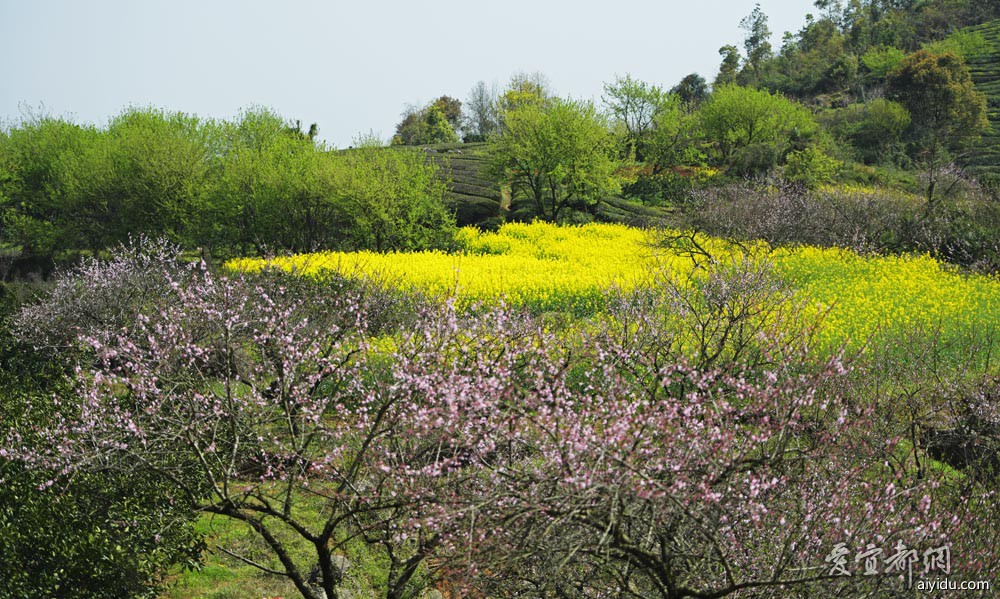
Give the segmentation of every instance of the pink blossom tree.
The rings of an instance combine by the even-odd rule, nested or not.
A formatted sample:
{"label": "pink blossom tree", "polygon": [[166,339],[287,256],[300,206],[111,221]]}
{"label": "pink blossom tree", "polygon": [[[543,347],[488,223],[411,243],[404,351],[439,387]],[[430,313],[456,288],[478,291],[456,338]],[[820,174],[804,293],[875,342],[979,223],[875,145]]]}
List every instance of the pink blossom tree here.
{"label": "pink blossom tree", "polygon": [[[17,438],[7,438],[3,455],[66,474],[90,470],[143,471],[169,483],[173,501],[183,502],[196,512],[214,514],[240,521],[257,534],[279,565],[229,551],[232,556],[271,573],[288,577],[305,597],[337,597],[343,574],[339,555],[357,538],[385,550],[390,566],[387,597],[400,597],[435,540],[435,535],[398,535],[396,520],[409,517],[414,498],[388,492],[384,462],[396,440],[406,437],[372,388],[375,371],[369,368],[368,309],[359,292],[332,284],[316,286],[307,298],[287,286],[310,285],[283,276],[243,277],[218,276],[202,265],[183,269],[116,259],[88,266],[84,276],[63,283],[50,302],[24,312],[20,329],[43,343],[55,338],[82,343],[85,350],[77,371],[77,396],[59,399],[75,405],[70,415],[54,419],[38,431],[41,441],[28,448]],[[93,312],[73,308],[91,304],[104,289],[134,288],[136,281],[156,281],[157,291],[133,302],[119,295],[120,305]],[[302,563],[293,547],[311,546],[314,558]],[[108,312],[123,317],[104,319]]]}
{"label": "pink blossom tree", "polygon": [[[304,295],[292,278],[218,276],[201,266],[179,274],[163,270],[164,291],[115,326],[78,329],[92,359],[80,361],[76,412],[40,427],[41,446],[28,447],[9,437],[3,455],[69,474],[90,468],[153,473],[171,485],[173,499],[196,511],[239,520],[256,533],[278,564],[233,552],[238,559],[291,580],[304,597],[339,597],[343,573],[339,556],[359,540],[387,557],[386,597],[405,597],[419,569],[434,571],[452,590],[496,596],[669,598],[831,592],[880,593],[898,583],[898,572],[881,569],[873,576],[844,577],[836,549],[950,544],[970,572],[989,572],[999,561],[991,545],[975,539],[976,523],[998,513],[996,495],[975,485],[956,490],[946,471],[913,473],[896,438],[870,426],[872,407],[855,402],[845,365],[838,359],[819,362],[800,345],[757,339],[752,352],[719,351],[716,336],[694,366],[642,332],[663,325],[662,310],[674,297],[619,308],[630,315],[555,332],[541,320],[506,308],[459,313],[451,305],[429,307],[392,335],[375,335],[364,294],[334,284]],[[730,276],[748,278],[750,287],[763,280],[755,270],[734,269]],[[708,309],[722,315],[713,302],[689,301],[689,310]],[[302,545],[311,549],[310,560],[297,559]],[[752,354],[753,369],[735,358]]]}

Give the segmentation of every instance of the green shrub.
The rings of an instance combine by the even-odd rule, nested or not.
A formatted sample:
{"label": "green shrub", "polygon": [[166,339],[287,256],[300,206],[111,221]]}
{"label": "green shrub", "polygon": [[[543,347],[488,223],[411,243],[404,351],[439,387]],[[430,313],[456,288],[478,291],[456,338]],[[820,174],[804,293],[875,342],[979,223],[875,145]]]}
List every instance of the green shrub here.
{"label": "green shrub", "polygon": [[802,184],[811,189],[815,188],[823,184],[828,184],[833,182],[839,171],[841,163],[815,147],[811,146],[803,150],[791,152],[787,157],[784,176],[787,180]]}

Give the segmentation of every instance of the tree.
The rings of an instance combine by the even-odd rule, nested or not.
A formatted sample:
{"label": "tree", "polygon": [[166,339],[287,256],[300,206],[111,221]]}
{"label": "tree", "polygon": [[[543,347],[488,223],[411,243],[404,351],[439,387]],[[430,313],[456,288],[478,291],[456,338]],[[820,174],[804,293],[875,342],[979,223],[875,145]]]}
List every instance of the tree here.
{"label": "tree", "polygon": [[301,135],[289,134],[285,120],[270,110],[255,109],[244,112],[237,122],[221,124],[220,136],[223,140],[206,207],[193,224],[198,230],[199,246],[209,248],[231,248],[240,253],[264,253],[278,249],[308,251],[331,246],[340,239],[347,216],[332,187],[331,168],[334,157]]}
{"label": "tree", "polygon": [[69,121],[48,116],[31,116],[9,131],[0,141],[0,159],[4,173],[0,186],[0,244],[16,250],[26,268],[40,272],[51,270],[56,252],[83,247],[88,238],[86,226],[81,227],[80,214],[76,206],[69,205],[62,191],[66,160],[87,152],[97,143],[100,134],[95,128],[77,125]]}
{"label": "tree", "polygon": [[745,33],[744,46],[746,57],[744,72],[749,71],[749,82],[756,84],[762,80],[764,63],[772,57],[772,47],[769,40],[771,33],[767,25],[768,19],[757,3],[751,14],[741,20],[740,27]]}
{"label": "tree", "polygon": [[537,71],[532,73],[519,72],[512,76],[508,86],[500,96],[498,103],[498,112],[502,120],[506,113],[529,104],[545,104],[549,102],[553,94],[548,78],[542,73]]}
{"label": "tree", "polygon": [[857,150],[860,158],[866,163],[876,163],[885,159],[901,142],[911,123],[911,116],[905,107],[898,103],[882,98],[878,98],[863,104],[853,104],[834,112],[832,120],[832,128],[840,135],[847,139]]}
{"label": "tree", "polygon": [[465,136],[465,141],[485,141],[488,137],[499,129],[499,122],[497,112],[497,104],[498,100],[495,86],[489,86],[483,81],[478,81],[471,91],[464,105],[463,129]]}
{"label": "tree", "polygon": [[505,112],[503,133],[491,138],[491,168],[498,178],[510,182],[514,195],[525,197],[534,203],[535,212],[538,217],[554,222],[558,221],[566,208],[593,209],[603,197],[615,192],[618,187],[615,177],[616,155],[614,140],[603,117],[590,102],[564,100],[556,98],[544,105],[539,102],[527,102]]}
{"label": "tree", "polygon": [[435,102],[422,108],[411,106],[404,111],[403,118],[396,128],[396,132],[391,141],[392,145],[417,145],[458,142],[458,138],[445,110],[453,111],[455,106]]}
{"label": "tree", "polygon": [[[860,551],[865,541],[927,548],[949,542],[965,579],[996,570],[996,489],[951,470],[915,466],[915,446],[886,431],[866,397],[854,394],[853,375],[841,358],[810,355],[791,289],[754,257],[706,261],[684,278],[658,277],[649,288],[609,295],[610,318],[557,334],[548,320],[503,307],[460,314],[451,303],[416,309],[386,342],[385,296],[370,287],[336,278],[323,281],[271,272],[217,276],[204,267],[141,258],[94,262],[33,309],[20,330],[58,333],[90,356],[73,371],[76,392],[56,389],[65,413],[31,428],[39,444],[8,435],[0,441],[2,457],[33,472],[80,477],[99,471],[155,481],[171,504],[191,515],[209,513],[240,523],[267,548],[263,558],[223,546],[236,559],[292,581],[304,599],[344,597],[342,555],[359,543],[386,563],[380,594],[388,599],[420,596],[415,580],[422,568],[446,579],[459,596],[544,596],[725,597],[760,591],[807,596],[853,596],[899,588],[896,572],[843,578],[831,562],[845,545]],[[150,291],[133,304],[135,288]]]}
{"label": "tree", "polygon": [[670,90],[670,94],[675,94],[685,103],[692,107],[696,107],[709,96],[709,89],[706,80],[697,73],[691,73],[683,78],[679,83]]}
{"label": "tree", "polygon": [[462,105],[461,101],[446,95],[442,95],[430,105],[438,108],[445,117],[453,130],[457,132],[461,128],[462,112]]}
{"label": "tree", "polygon": [[913,132],[926,148],[941,146],[954,149],[966,141],[978,138],[988,126],[985,95],[975,89],[969,70],[961,58],[953,54],[933,54],[922,49],[906,57],[888,77],[888,96],[905,106],[918,126]]}
{"label": "tree", "polygon": [[72,163],[66,186],[68,195],[81,194],[75,201],[92,208],[80,215],[90,219],[93,229],[105,232],[100,244],[92,247],[108,247],[128,240],[130,235],[140,234],[163,235],[178,241],[185,239],[188,227],[198,218],[209,175],[210,145],[205,137],[208,129],[201,126],[198,117],[181,113],[170,113],[152,109],[135,109],[126,111],[113,120],[103,138],[106,143],[94,148],[99,156],[89,156],[89,163]]}
{"label": "tree", "polygon": [[740,63],[740,57],[738,49],[732,45],[725,45],[719,49],[719,53],[722,58],[722,62],[714,83],[715,87],[732,84],[736,84]]}
{"label": "tree", "polygon": [[838,93],[856,86],[856,70],[857,62],[854,56],[846,51],[846,40],[839,28],[837,20],[830,18],[814,20],[808,15],[806,25],[795,35],[787,34],[779,55],[768,63],[773,66],[767,69],[761,84],[769,89],[782,92],[798,98],[807,99],[822,93]]}
{"label": "tree", "polygon": [[[279,275],[216,277],[203,264],[185,267],[155,258],[123,259],[118,255],[109,263],[93,262],[67,279],[51,301],[32,308],[20,330],[67,338],[75,346],[93,351],[93,359],[76,372],[77,394],[61,394],[66,413],[35,430],[39,441],[29,447],[8,435],[2,445],[3,457],[21,463],[31,472],[53,472],[54,483],[70,472],[78,478],[98,473],[145,481],[163,500],[191,517],[208,512],[241,524],[264,545],[272,558],[263,560],[223,546],[230,555],[264,571],[289,577],[305,599],[338,597],[343,571],[337,556],[353,543],[369,544],[371,552],[384,551],[389,575],[383,590],[387,599],[411,596],[410,582],[436,540],[407,525],[419,520],[420,497],[431,497],[431,488],[409,485],[447,478],[417,475],[418,465],[435,446],[405,431],[412,398],[389,393],[382,383],[392,373],[381,360],[365,361],[369,309],[360,290]],[[113,286],[128,290],[136,280],[156,287],[149,302],[131,304],[132,295],[107,293]],[[72,296],[88,300],[91,293],[109,299],[107,313],[92,315],[79,309]],[[409,478],[390,479],[401,468],[411,469]]]}
{"label": "tree", "polygon": [[732,85],[717,87],[710,98],[703,104],[698,113],[701,128],[706,140],[713,144],[723,162],[730,162],[741,152],[753,152],[756,147],[766,149],[776,162],[793,145],[808,140],[818,129],[810,111],[802,105],[764,90],[758,90]]}
{"label": "tree", "polygon": [[[193,526],[198,515],[171,501],[170,487],[156,476],[99,470],[67,477],[56,468],[39,465],[30,467],[0,448],[0,549],[5,557],[0,566],[0,598],[45,597],[120,599],[127,597],[155,597],[162,587],[169,569],[195,566],[205,545]],[[92,333],[132,323],[139,306],[163,295],[162,279],[148,276],[134,277],[138,263],[175,268],[179,249],[163,244],[155,249],[146,245],[143,252],[121,252],[115,262],[99,269],[92,260],[56,276],[44,307],[30,303],[7,315],[7,306],[0,306],[0,439],[0,447],[15,438],[19,448],[40,448],[52,441],[39,432],[54,420],[74,417],[78,404],[74,401],[59,402],[57,398],[74,398],[74,367],[88,362],[88,353],[76,351],[74,327]]]}
{"label": "tree", "polygon": [[[438,406],[450,404],[448,434],[434,420],[435,409],[428,410],[414,434],[438,439],[439,452],[461,464],[478,464],[482,476],[466,478],[434,521],[448,529],[469,531],[434,556],[454,577],[448,586],[462,596],[621,596],[674,598],[741,596],[749,589],[789,596],[834,596],[843,586],[873,593],[899,585],[895,574],[847,579],[822,561],[842,543],[858,549],[863,540],[886,538],[924,545],[947,539],[986,562],[969,568],[988,572],[997,559],[988,542],[977,538],[979,525],[969,507],[982,499],[987,510],[997,502],[985,485],[954,507],[938,485],[948,477],[940,472],[929,480],[910,470],[901,472],[893,456],[898,444],[873,429],[870,413],[839,394],[848,373],[839,359],[805,369],[794,341],[766,340],[776,321],[787,323],[781,284],[756,262],[736,260],[689,281],[664,284],[619,300],[609,326],[566,342],[538,322],[500,309],[466,321],[465,329],[455,326],[446,314],[429,342],[399,348],[407,375],[399,391]],[[755,345],[763,370],[750,370],[743,361],[753,353],[733,353],[744,343]],[[690,340],[696,344],[699,366],[678,358]],[[686,321],[692,336],[677,329],[677,317]]]}
{"label": "tree", "polygon": [[433,249],[446,249],[451,245],[455,227],[455,217],[445,204],[446,185],[438,175],[436,164],[426,159],[422,152],[407,148],[383,148],[371,145],[362,145],[335,157],[332,164],[329,184],[337,205],[342,208],[345,219],[338,231],[338,247],[382,252]]}
{"label": "tree", "polygon": [[979,138],[989,125],[986,113],[986,97],[975,88],[967,66],[961,58],[953,54],[933,54],[923,49],[906,57],[888,77],[888,96],[905,106],[912,118],[910,134],[915,146],[918,159],[925,165],[928,175],[927,199],[929,205],[933,203],[938,172],[941,165],[947,162],[949,152],[961,151],[968,143]]}
{"label": "tree", "polygon": [[626,133],[626,143],[637,160],[643,160],[645,153],[645,146],[652,131],[654,120],[668,96],[660,87],[635,79],[627,74],[623,77],[616,77],[613,83],[604,85],[604,94],[602,101],[616,119],[624,125]]}
{"label": "tree", "polygon": [[680,96],[672,94],[665,98],[654,120],[653,127],[648,144],[645,158],[657,174],[671,167],[696,161],[696,152],[695,144],[698,134],[698,116],[689,110],[689,105],[682,101]]}

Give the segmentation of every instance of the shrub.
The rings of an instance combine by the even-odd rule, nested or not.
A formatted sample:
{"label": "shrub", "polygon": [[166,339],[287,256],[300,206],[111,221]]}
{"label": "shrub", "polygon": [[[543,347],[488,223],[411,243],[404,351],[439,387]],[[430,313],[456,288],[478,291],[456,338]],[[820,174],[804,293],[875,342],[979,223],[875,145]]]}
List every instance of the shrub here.
{"label": "shrub", "polygon": [[[40,352],[11,336],[5,317],[0,316],[0,438],[5,439],[0,454],[0,551],[5,557],[0,563],[0,599],[31,597],[102,598],[157,597],[169,569],[196,566],[204,545],[192,527],[195,515],[172,501],[170,486],[156,477],[137,472],[107,472],[99,469],[69,477],[55,465],[28,466],[13,456],[9,450],[40,449],[54,442],[39,432],[61,418],[72,417],[74,409],[72,375],[73,360],[69,356]],[[70,401],[52,401],[57,396]]]}
{"label": "shrub", "polygon": [[844,247],[861,252],[879,251],[900,252],[910,251],[927,252],[946,261],[986,271],[996,268],[998,252],[995,233],[1000,229],[1000,213],[996,202],[986,194],[973,188],[931,207],[920,197],[880,188],[823,187],[812,191],[791,185],[770,186],[765,184],[741,183],[700,191],[687,213],[693,225],[708,233],[734,239],[764,240],[774,245],[803,244]]}
{"label": "shrub", "polygon": [[840,168],[840,162],[826,154],[821,150],[813,146],[789,153],[783,174],[784,178],[795,183],[799,183],[810,189],[814,189],[821,185],[833,182]]}

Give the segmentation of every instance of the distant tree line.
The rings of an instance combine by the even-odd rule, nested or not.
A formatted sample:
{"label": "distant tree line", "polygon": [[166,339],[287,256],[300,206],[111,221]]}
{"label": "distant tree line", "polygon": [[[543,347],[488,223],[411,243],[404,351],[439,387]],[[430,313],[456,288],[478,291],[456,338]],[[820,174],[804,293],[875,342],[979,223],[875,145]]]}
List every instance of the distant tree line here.
{"label": "distant tree line", "polygon": [[374,141],[362,140],[351,150],[334,152],[315,142],[315,127],[308,134],[266,109],[247,110],[234,121],[217,121],[149,108],[132,108],[117,116],[104,128],[76,124],[65,119],[42,116],[30,118],[0,133],[0,246],[8,255],[15,254],[23,268],[44,270],[60,259],[99,251],[137,235],[165,236],[187,248],[222,256],[238,254],[327,249],[405,250],[447,246],[454,218],[444,204],[445,185],[419,151],[383,151]]}
{"label": "distant tree line", "polygon": [[698,189],[748,178],[775,177],[810,188],[837,182],[884,185],[923,195],[933,205],[947,188],[943,181],[976,152],[976,143],[988,128],[985,96],[975,88],[963,54],[982,43],[975,35],[957,34],[944,38],[956,28],[1000,15],[1000,8],[965,1],[916,3],[853,0],[846,4],[824,0],[815,3],[823,15],[809,17],[798,34],[787,34],[780,50],[773,49],[767,15],[757,6],[739,23],[745,35],[741,48],[730,44],[719,50],[723,61],[712,85],[694,72],[669,89],[624,75],[605,85],[601,106],[557,98],[544,74],[517,73],[503,89],[480,81],[472,88],[464,104],[446,95],[423,107],[408,107],[392,141],[401,145],[489,141],[493,178],[513,191],[511,218],[566,220],[593,219],[601,199],[619,193],[647,204],[683,203]]}
{"label": "distant tree line", "polygon": [[855,0],[849,3],[817,1],[822,16],[809,18],[800,32],[787,35],[780,50],[771,47],[767,17],[758,5],[741,23],[744,43],[721,48],[722,62],[712,85],[694,72],[669,89],[622,74],[606,84],[600,103],[559,98],[542,73],[517,73],[503,88],[478,81],[464,102],[448,95],[406,109],[391,140],[397,151],[385,151],[378,140],[360,139],[350,151],[334,152],[315,141],[319,129],[290,122],[265,109],[248,110],[230,122],[147,108],[128,109],[101,128],[45,116],[31,117],[0,131],[0,266],[11,272],[45,270],[61,260],[98,252],[137,234],[163,235],[185,247],[221,256],[321,249],[372,249],[377,251],[448,247],[455,221],[445,204],[446,180],[423,154],[405,148],[427,144],[486,142],[489,184],[511,191],[509,209],[499,218],[577,222],[602,218],[602,202],[617,195],[652,206],[687,203],[695,191],[748,178],[776,177],[813,189],[833,183],[881,184],[923,194],[931,207],[950,191],[949,177],[976,151],[976,142],[988,127],[985,96],[974,88],[964,56],[983,41],[964,32],[942,38],[954,28],[996,16],[1000,9],[961,0],[922,3]]}

